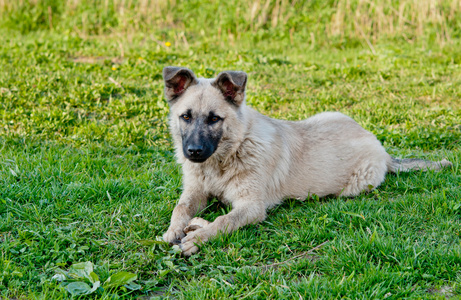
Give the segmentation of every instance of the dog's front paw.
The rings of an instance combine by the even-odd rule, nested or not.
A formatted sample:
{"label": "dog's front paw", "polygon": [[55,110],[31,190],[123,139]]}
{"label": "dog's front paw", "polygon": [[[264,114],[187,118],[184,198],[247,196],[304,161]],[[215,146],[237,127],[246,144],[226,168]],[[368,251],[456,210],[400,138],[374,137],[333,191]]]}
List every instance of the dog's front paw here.
{"label": "dog's front paw", "polygon": [[163,236],[163,239],[164,241],[169,243],[170,244],[179,244],[181,243],[181,239],[185,237],[185,234],[182,228],[172,228],[170,225],[170,227],[167,231]]}
{"label": "dog's front paw", "polygon": [[189,256],[197,252],[199,249],[200,244],[207,241],[208,239],[208,233],[206,229],[202,228],[199,228],[194,231],[188,232],[188,234],[181,240],[181,244],[178,246],[181,248],[183,255],[188,256]]}
{"label": "dog's front paw", "polygon": [[190,234],[188,233],[196,230],[207,226],[210,222],[204,219],[199,217],[196,217],[189,221],[188,226],[185,227],[183,231],[184,231],[185,234]]}
{"label": "dog's front paw", "polygon": [[190,241],[190,242],[183,243],[179,244],[180,249],[182,250],[182,254],[185,256],[190,256],[195,253],[198,252],[199,248],[195,242]]}

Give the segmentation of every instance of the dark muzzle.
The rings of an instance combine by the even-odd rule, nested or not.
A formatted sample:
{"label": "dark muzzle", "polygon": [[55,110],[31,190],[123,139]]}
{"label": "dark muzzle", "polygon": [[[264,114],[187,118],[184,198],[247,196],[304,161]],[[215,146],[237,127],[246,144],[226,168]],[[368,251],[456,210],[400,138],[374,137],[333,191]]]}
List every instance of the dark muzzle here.
{"label": "dark muzzle", "polygon": [[200,163],[205,161],[215,152],[216,146],[213,141],[205,138],[201,138],[199,143],[187,140],[189,139],[183,140],[183,152],[185,157],[190,161]]}

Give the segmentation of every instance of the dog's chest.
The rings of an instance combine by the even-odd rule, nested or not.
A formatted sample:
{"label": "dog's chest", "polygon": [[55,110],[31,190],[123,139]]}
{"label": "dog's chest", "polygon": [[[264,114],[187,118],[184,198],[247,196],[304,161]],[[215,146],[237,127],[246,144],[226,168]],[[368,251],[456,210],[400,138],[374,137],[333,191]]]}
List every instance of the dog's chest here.
{"label": "dog's chest", "polygon": [[204,192],[210,196],[218,198],[222,202],[227,205],[231,205],[235,198],[236,193],[238,188],[236,185],[236,178],[235,173],[224,170],[220,168],[214,167],[206,167],[202,168],[197,168],[192,176],[194,176],[193,181],[198,186],[203,189]]}
{"label": "dog's chest", "polygon": [[231,190],[233,185],[232,181],[227,174],[216,172],[210,172],[204,176],[204,189],[210,196],[218,198],[222,202],[227,205],[232,204],[232,198],[229,194],[229,190]]}

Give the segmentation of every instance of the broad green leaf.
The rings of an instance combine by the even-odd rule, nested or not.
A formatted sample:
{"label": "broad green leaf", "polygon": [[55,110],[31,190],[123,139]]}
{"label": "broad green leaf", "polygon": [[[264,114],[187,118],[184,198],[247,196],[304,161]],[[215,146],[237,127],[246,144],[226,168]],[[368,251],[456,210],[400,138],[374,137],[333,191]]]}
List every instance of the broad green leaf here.
{"label": "broad green leaf", "polygon": [[68,292],[74,296],[85,295],[90,293],[92,289],[91,288],[87,283],[81,282],[70,282],[65,288]]}
{"label": "broad green leaf", "polygon": [[128,283],[123,286],[130,290],[137,290],[141,289],[141,285],[138,284],[133,282]]}
{"label": "broad green leaf", "polygon": [[90,282],[94,284],[95,283],[99,281],[99,278],[97,274],[93,272],[92,271],[89,275],[89,278]]}
{"label": "broad green leaf", "polygon": [[100,286],[100,281],[98,281],[94,283],[92,289],[87,283],[83,282],[79,281],[80,282],[72,282],[67,285],[66,285],[65,289],[74,296],[83,295],[87,295],[92,293],[97,290]]}
{"label": "broad green leaf", "polygon": [[166,264],[169,268],[174,269],[175,269],[175,267],[172,261],[168,260],[166,260],[165,262],[164,260],[165,266]]}
{"label": "broad green leaf", "polygon": [[181,248],[177,245],[173,245],[172,247],[172,251],[171,252],[175,254],[180,253],[182,252]]}
{"label": "broad green leaf", "polygon": [[77,263],[72,265],[69,269],[68,275],[73,278],[76,279],[86,279],[93,283],[99,279],[94,280],[94,275],[89,275],[94,272],[93,271],[93,264],[90,262],[83,262],[81,263]]}
{"label": "broad green leaf", "polygon": [[59,273],[55,274],[52,278],[52,280],[63,281],[67,280],[66,279],[66,276],[64,274]]}
{"label": "broad green leaf", "polygon": [[137,279],[137,275],[133,273],[122,271],[112,275],[108,278],[104,284],[104,288],[107,289],[105,288],[119,287],[127,284],[132,282]]}

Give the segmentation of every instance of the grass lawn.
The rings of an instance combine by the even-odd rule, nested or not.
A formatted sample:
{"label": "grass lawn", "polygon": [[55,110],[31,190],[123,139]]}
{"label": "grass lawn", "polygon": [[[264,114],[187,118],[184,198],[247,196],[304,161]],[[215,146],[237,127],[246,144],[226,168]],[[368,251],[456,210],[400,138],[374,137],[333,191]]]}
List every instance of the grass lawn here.
{"label": "grass lawn", "polygon": [[[322,298],[381,299],[461,297],[461,35],[456,30],[442,43],[437,41],[437,28],[421,33],[421,37],[383,36],[375,40],[362,31],[352,38],[323,37],[323,30],[313,34],[285,27],[242,28],[241,35],[225,30],[203,30],[200,23],[191,23],[189,31],[169,26],[125,32],[121,29],[78,32],[65,22],[59,27],[55,16],[54,23],[35,28],[0,22],[0,150],[0,299],[68,299],[74,294],[82,298],[263,299],[311,299]],[[200,252],[187,259],[158,239],[168,227],[171,213],[181,192],[181,170],[174,158],[172,142],[167,127],[168,106],[163,95],[162,67],[169,65],[187,66],[200,77],[212,77],[224,70],[243,70],[249,74],[247,104],[265,114],[280,119],[299,120],[323,111],[342,111],[378,137],[391,155],[403,158],[449,159],[455,167],[438,172],[391,173],[377,190],[354,198],[332,197],[324,199],[289,200],[269,211],[265,221],[216,238],[202,246]],[[230,210],[214,199],[200,216],[211,221]],[[319,15],[330,10],[319,8],[311,13]],[[313,22],[299,17],[296,22]]]}

